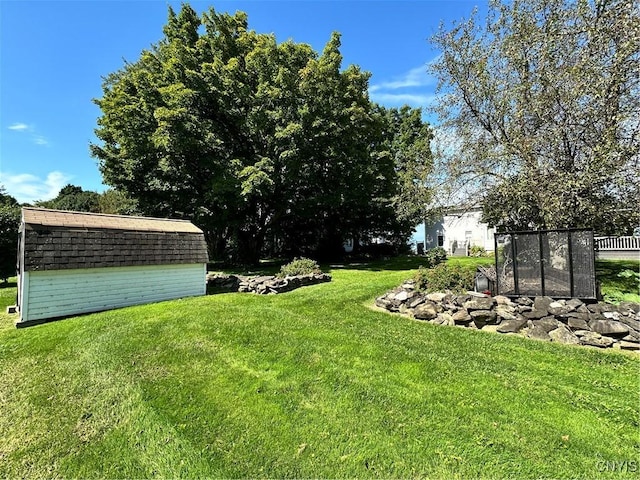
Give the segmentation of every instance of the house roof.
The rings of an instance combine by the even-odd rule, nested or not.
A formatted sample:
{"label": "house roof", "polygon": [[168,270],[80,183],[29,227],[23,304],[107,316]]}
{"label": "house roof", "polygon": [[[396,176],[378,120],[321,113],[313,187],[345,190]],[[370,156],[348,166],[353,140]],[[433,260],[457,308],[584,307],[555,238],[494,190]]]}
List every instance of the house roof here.
{"label": "house roof", "polygon": [[21,268],[30,271],[177,264],[208,263],[207,247],[202,230],[188,221],[60,211],[43,209],[23,208]]}
{"label": "house roof", "polygon": [[200,229],[187,220],[165,219],[118,215],[98,214],[94,213],[65,211],[37,208],[23,207],[23,220],[26,225],[34,225],[54,227],[68,227],[77,228],[125,230],[133,231],[162,232],[203,233]]}

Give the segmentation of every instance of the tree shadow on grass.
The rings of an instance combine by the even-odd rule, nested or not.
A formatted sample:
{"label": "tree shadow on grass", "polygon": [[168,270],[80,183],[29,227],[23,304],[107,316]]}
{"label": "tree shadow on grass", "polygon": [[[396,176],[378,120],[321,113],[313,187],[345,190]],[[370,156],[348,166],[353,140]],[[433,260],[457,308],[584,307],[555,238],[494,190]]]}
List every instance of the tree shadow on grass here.
{"label": "tree shadow on grass", "polygon": [[9,281],[5,282],[4,282],[0,280],[0,289],[12,288],[16,288],[17,286],[17,280],[15,279],[10,279]]}

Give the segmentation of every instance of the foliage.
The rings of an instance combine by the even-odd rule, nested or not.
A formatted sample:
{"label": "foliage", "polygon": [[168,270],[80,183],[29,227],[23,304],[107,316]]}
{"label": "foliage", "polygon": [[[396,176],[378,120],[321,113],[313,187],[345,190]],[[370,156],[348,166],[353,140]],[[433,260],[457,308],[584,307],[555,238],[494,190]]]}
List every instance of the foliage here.
{"label": "foliage", "polygon": [[442,247],[433,247],[435,248],[428,249],[425,253],[425,257],[428,263],[428,266],[431,267],[435,266],[447,260],[447,254],[446,250]]}
{"label": "foliage", "polygon": [[100,209],[99,202],[100,194],[94,191],[85,191],[79,186],[68,184],[62,188],[58,194],[54,199],[43,201],[38,201],[35,203],[37,207],[61,210],[99,213]]}
{"label": "foliage", "polygon": [[136,201],[130,198],[123,192],[112,189],[108,189],[98,196],[98,209],[100,213],[106,214],[129,215],[138,215],[139,213]]}
{"label": "foliage", "polygon": [[640,168],[640,123],[637,113],[640,109],[640,87],[637,66],[640,59],[640,13],[634,0],[588,1],[557,0],[492,1],[486,25],[480,25],[475,16],[447,31],[443,28],[432,38],[443,53],[433,65],[442,93],[437,110],[443,120],[442,130],[457,141],[458,149],[449,152],[450,162],[446,164],[447,172],[460,184],[474,185],[484,197],[484,221],[511,229],[587,227],[602,233],[624,234],[640,222],[640,184],[637,179]]}
{"label": "foliage", "polygon": [[624,301],[640,303],[640,262],[636,261],[632,261],[596,260],[596,277],[600,285],[601,292],[604,300],[611,303],[618,303]]}
{"label": "foliage", "polygon": [[[427,141],[408,132],[426,132],[426,126],[408,109],[397,115],[405,140],[395,143],[394,128],[384,110],[373,105],[368,98],[368,74],[353,65],[343,69],[339,35],[334,33],[320,55],[306,45],[288,41],[277,45],[274,36],[249,31],[246,13],[220,14],[211,9],[201,17],[186,3],[177,15],[171,8],[162,40],[104,80],[102,98],[95,100],[102,112],[96,133],[100,143],[91,145],[92,155],[98,159],[104,182],[124,192],[137,201],[142,213],[158,216],[184,215],[204,230],[212,258],[231,257],[239,262],[255,263],[261,254],[312,255],[329,257],[341,251],[345,238],[364,239],[374,236],[406,234],[396,218],[394,203],[398,189],[395,153],[405,147],[425,159]],[[409,165],[408,153],[397,164]],[[421,170],[412,166],[411,171],[421,176]]]}
{"label": "foliage", "polygon": [[[636,459],[639,358],[628,354],[579,348],[455,328],[442,328],[366,308],[376,296],[400,284],[412,272],[397,269],[399,260],[332,270],[333,282],[268,297],[230,294],[184,299],[81,316],[17,331],[10,316],[0,309],[0,387],[2,407],[0,411],[0,478],[256,478],[375,478],[593,478],[602,459]],[[15,296],[16,288],[0,289],[0,296]]]}
{"label": "foliage", "polygon": [[420,291],[433,292],[442,292],[449,291],[457,293],[473,290],[475,277],[476,267],[457,264],[442,263],[430,268],[421,267],[416,274],[414,278],[416,289]]}
{"label": "foliage", "polygon": [[483,257],[487,256],[487,252],[485,248],[481,246],[476,245],[472,245],[469,250],[469,256],[474,257]]}
{"label": "foliage", "polygon": [[278,275],[279,277],[283,278],[287,276],[307,275],[321,273],[321,270],[317,262],[311,259],[305,258],[295,258],[294,260],[282,266]]}
{"label": "foliage", "polygon": [[17,256],[18,234],[21,216],[21,210],[17,203],[12,205],[10,201],[6,203],[0,203],[0,279],[6,282],[8,277],[16,275]]}
{"label": "foliage", "polygon": [[394,198],[394,206],[398,222],[407,230],[424,221],[428,211],[428,207],[431,202],[433,193],[429,179],[433,169],[433,162],[430,142],[433,137],[432,128],[422,120],[422,110],[405,106],[399,109],[393,108],[385,110],[390,147],[395,163],[395,168],[398,178],[398,190]]}

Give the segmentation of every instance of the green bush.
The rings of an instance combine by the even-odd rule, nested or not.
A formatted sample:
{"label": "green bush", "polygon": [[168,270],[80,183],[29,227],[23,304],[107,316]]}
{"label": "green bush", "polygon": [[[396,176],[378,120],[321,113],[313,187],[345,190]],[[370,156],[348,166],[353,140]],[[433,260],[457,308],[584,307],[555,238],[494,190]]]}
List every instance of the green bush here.
{"label": "green bush", "polygon": [[282,266],[278,275],[278,277],[283,278],[287,276],[306,275],[314,273],[321,273],[321,270],[319,266],[316,261],[306,258],[296,258],[291,262]]}
{"label": "green bush", "polygon": [[474,246],[471,246],[469,252],[469,256],[474,257],[483,257],[487,256],[487,253],[485,248],[481,246],[476,245],[472,245]]}
{"label": "green bush", "polygon": [[426,251],[425,256],[427,260],[429,267],[433,267],[447,260],[447,254],[444,248],[440,247],[436,247],[430,249]]}
{"label": "green bush", "polygon": [[443,292],[448,290],[457,293],[473,290],[476,270],[475,265],[464,265],[442,263],[430,268],[420,267],[414,278],[416,290],[427,292]]}

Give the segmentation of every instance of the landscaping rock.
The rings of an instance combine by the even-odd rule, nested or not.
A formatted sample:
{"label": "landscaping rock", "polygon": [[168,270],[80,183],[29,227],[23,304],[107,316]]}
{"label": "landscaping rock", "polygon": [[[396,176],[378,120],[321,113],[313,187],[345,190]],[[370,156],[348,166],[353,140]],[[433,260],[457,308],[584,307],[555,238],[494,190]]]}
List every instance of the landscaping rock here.
{"label": "landscaping rock", "polygon": [[437,308],[435,304],[431,301],[427,301],[415,307],[413,314],[415,318],[422,320],[430,320],[435,318],[438,314]]}
{"label": "landscaping rock", "polygon": [[524,318],[515,318],[507,320],[502,321],[498,327],[497,325],[497,332],[502,333],[517,333],[527,325],[527,320]]}
{"label": "landscaping rock", "polygon": [[556,329],[549,332],[548,333],[552,340],[560,343],[567,344],[580,344],[579,338],[567,328],[565,326],[561,326]]}
{"label": "landscaping rock", "polygon": [[516,319],[516,310],[512,307],[503,304],[499,304],[495,310],[497,315],[503,320],[512,320]]}
{"label": "landscaping rock", "polygon": [[497,316],[496,312],[489,310],[474,310],[469,312],[470,315],[474,323],[481,328],[487,324],[494,324],[498,322],[496,322]]}
{"label": "landscaping rock", "polygon": [[478,310],[484,311],[489,310],[493,307],[493,299],[489,297],[475,297],[465,302],[463,306],[469,311]]}
{"label": "landscaping rock", "polygon": [[543,297],[535,297],[534,299],[533,310],[536,311],[545,312],[545,316],[549,314],[548,308],[555,301],[551,297],[545,296]]}
{"label": "landscaping rock", "polygon": [[588,323],[584,319],[577,317],[569,317],[567,320],[567,324],[574,330],[590,330]]}
{"label": "landscaping rock", "polygon": [[[581,345],[587,345],[602,348],[610,347],[614,343],[613,339],[603,336],[598,333],[594,332],[587,332],[583,335],[579,337]],[[573,332],[577,335],[578,337],[577,332]]]}
{"label": "landscaping rock", "polygon": [[422,295],[418,294],[412,298],[408,301],[407,306],[412,309],[416,308],[419,305],[425,302],[426,298]]}
{"label": "landscaping rock", "polygon": [[539,325],[535,325],[531,328],[527,328],[525,333],[527,338],[538,340],[547,341],[551,341],[551,338],[546,330]]}
{"label": "landscaping rock", "polygon": [[640,343],[624,341],[624,340],[618,343],[619,348],[625,350],[636,350],[636,351],[640,350]]}
{"label": "landscaping rock", "polygon": [[445,297],[447,297],[447,294],[443,293],[430,293],[426,295],[427,299],[433,302],[442,302]]}
{"label": "landscaping rock", "polygon": [[593,320],[589,322],[589,326],[591,330],[600,334],[608,336],[626,336],[629,332],[629,327],[623,323],[611,320],[605,320]]}
{"label": "landscaping rock", "polygon": [[550,315],[546,317],[541,319],[533,320],[532,322],[534,327],[538,327],[543,329],[547,333],[555,329],[556,329],[563,324]]}
{"label": "landscaping rock", "polygon": [[453,320],[457,324],[468,324],[473,319],[465,309],[461,309],[452,315]]}
{"label": "landscaping rock", "polygon": [[[608,348],[612,347],[640,352],[640,307],[635,304],[625,304],[618,307],[606,304],[585,304],[580,299],[554,300],[549,297],[537,297],[533,300],[526,297],[519,297],[512,301],[507,297],[496,297],[470,292],[455,296],[444,293],[425,294],[415,291],[412,284],[406,283],[375,299],[376,305],[391,311],[399,311],[403,314],[435,324],[477,329],[508,335],[522,335],[529,338],[560,343]],[[270,294],[275,289],[290,288],[286,281],[273,281],[268,284]],[[242,280],[241,286],[248,282]]]}

